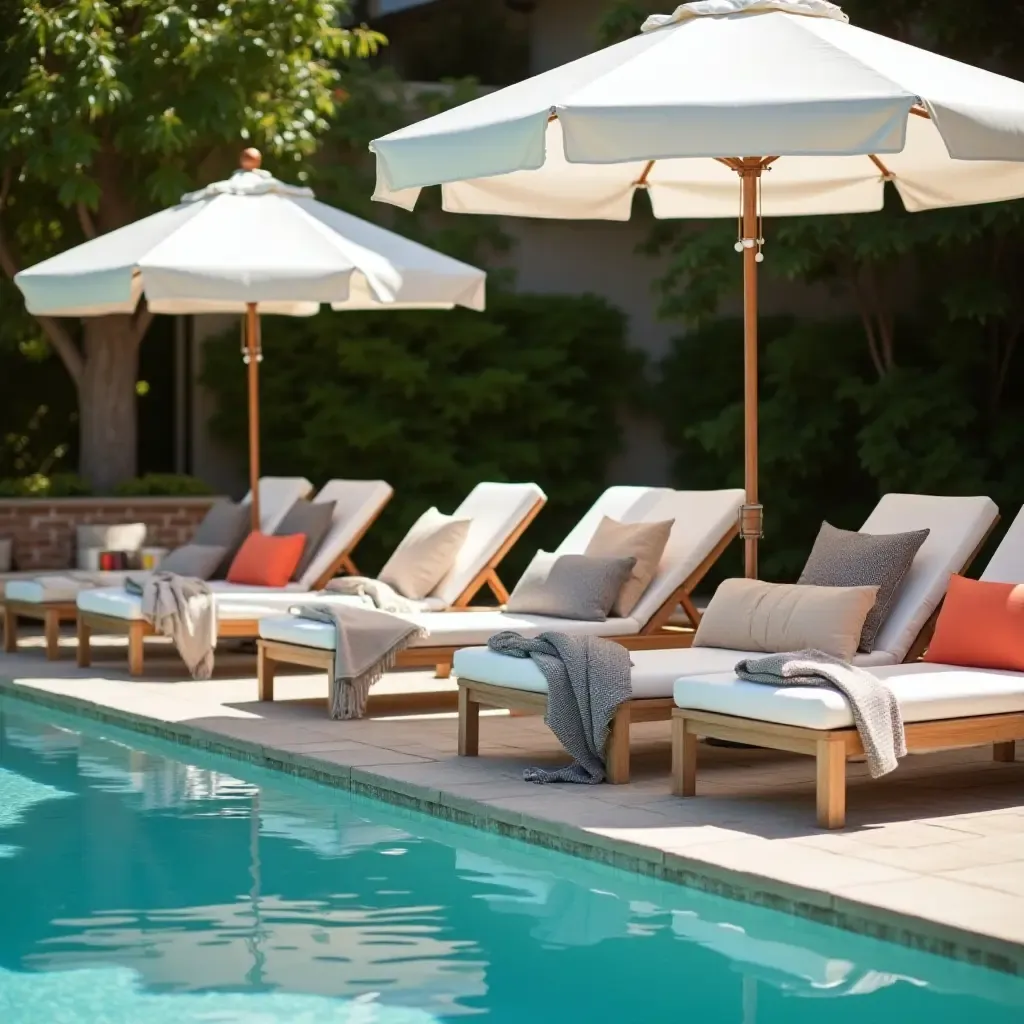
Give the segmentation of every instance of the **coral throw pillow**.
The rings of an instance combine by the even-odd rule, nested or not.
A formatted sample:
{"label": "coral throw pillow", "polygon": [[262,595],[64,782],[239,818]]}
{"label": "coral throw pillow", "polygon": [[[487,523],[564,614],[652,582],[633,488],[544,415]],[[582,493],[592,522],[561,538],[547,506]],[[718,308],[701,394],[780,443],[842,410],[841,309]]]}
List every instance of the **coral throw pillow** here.
{"label": "coral throw pillow", "polygon": [[928,662],[985,669],[996,669],[1024,672],[1024,585],[977,581],[954,575],[938,618],[934,635],[924,660]]}
{"label": "coral throw pillow", "polygon": [[302,556],[307,540],[306,535],[269,536],[259,532],[251,532],[233,560],[227,575],[228,582],[239,584],[280,588],[288,584]]}

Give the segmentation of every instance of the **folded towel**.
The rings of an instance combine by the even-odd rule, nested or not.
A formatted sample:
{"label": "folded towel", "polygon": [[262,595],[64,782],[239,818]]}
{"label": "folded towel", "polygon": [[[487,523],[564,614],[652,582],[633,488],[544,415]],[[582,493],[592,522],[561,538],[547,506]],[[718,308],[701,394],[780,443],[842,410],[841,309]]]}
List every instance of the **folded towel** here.
{"label": "folded towel", "polygon": [[776,686],[824,687],[840,692],[849,703],[856,727],[863,743],[871,776],[875,779],[897,768],[897,759],[907,754],[904,729],[899,704],[891,690],[882,680],[870,673],[818,650],[804,650],[742,660],[735,668],[737,676],[748,681]]}
{"label": "folded towel", "polygon": [[331,605],[304,605],[292,607],[290,611],[294,616],[334,625],[336,633],[330,702],[330,716],[335,719],[356,719],[364,716],[370,688],[395,662],[399,653],[417,639],[426,635],[426,630],[405,618],[357,605],[335,603]]}
{"label": "folded towel", "polygon": [[206,583],[200,580],[168,573],[156,572],[127,577],[124,590],[141,597],[141,614],[159,634],[172,638],[193,679],[209,679],[213,671],[217,632],[216,615],[213,595]]}
{"label": "folded towel", "polygon": [[543,784],[563,782],[585,784],[602,783],[606,776],[605,749],[611,724],[619,705],[631,698],[631,661],[625,648],[614,642],[592,636],[576,636],[555,632],[544,633],[535,639],[528,639],[517,633],[508,631],[491,636],[487,647],[500,654],[532,660],[544,675],[548,685],[547,713],[545,721],[574,760],[571,765],[552,771],[536,768],[524,770],[524,780]]}

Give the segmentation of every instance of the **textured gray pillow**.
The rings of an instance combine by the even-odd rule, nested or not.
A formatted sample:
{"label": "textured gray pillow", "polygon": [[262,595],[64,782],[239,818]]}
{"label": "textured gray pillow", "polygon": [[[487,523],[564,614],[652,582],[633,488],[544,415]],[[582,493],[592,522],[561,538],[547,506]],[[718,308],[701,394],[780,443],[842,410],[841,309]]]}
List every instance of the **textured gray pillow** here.
{"label": "textured gray pillow", "polygon": [[929,529],[905,533],[876,535],[841,530],[824,521],[809,558],[798,580],[798,584],[837,587],[878,586],[878,596],[864,623],[858,650],[870,654],[874,649],[877,637],[887,619],[899,589],[911,566],[917,553],[929,534]]}
{"label": "textured gray pillow", "polygon": [[223,561],[225,554],[225,547],[217,545],[206,545],[188,544],[171,551],[159,564],[158,571],[174,573],[178,575],[204,580],[209,580]]}
{"label": "textured gray pillow", "polygon": [[224,578],[236,554],[250,532],[252,511],[250,505],[224,501],[218,502],[212,506],[198,527],[190,543],[194,545],[207,547],[218,546],[225,549],[224,557],[211,578]]}
{"label": "textured gray pillow", "polygon": [[317,553],[323,540],[331,528],[336,502],[311,502],[305,499],[298,499],[275,530],[275,536],[286,536],[302,534],[307,538],[303,553],[291,578],[296,581],[302,577]]}
{"label": "textured gray pillow", "polygon": [[558,555],[539,551],[522,576],[510,597],[507,606],[508,612],[586,621],[605,621],[623,586],[637,562],[634,557],[610,558],[582,555]]}

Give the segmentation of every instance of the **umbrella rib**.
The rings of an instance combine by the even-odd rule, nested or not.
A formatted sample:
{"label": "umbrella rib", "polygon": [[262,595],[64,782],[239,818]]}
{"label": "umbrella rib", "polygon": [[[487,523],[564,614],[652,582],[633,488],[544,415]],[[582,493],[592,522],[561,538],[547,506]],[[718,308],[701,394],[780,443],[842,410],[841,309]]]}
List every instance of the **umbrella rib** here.
{"label": "umbrella rib", "polygon": [[633,184],[635,188],[646,188],[648,185],[648,178],[653,168],[656,161],[652,159],[653,160],[648,160],[640,176]]}
{"label": "umbrella rib", "polygon": [[869,158],[881,172],[884,180],[889,181],[895,180],[895,176],[888,168],[879,157],[873,154],[869,154]]}
{"label": "umbrella rib", "polygon": [[916,104],[910,108],[910,114],[927,119],[931,119],[930,112],[922,105]]}

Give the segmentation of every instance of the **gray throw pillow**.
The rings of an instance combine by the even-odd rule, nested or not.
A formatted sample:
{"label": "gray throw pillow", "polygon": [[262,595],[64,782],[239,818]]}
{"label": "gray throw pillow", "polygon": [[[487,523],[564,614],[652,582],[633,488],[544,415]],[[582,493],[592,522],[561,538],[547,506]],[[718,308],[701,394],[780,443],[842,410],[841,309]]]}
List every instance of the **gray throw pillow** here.
{"label": "gray throw pillow", "polygon": [[212,506],[197,529],[190,543],[199,546],[224,548],[224,557],[211,578],[224,578],[235,556],[251,530],[251,506],[224,500]]}
{"label": "gray throw pillow", "polygon": [[927,529],[905,533],[874,535],[842,530],[824,522],[797,583],[805,585],[840,587],[878,586],[878,596],[864,623],[858,650],[870,654],[874,649],[877,637],[886,622],[900,587],[910,568],[918,551],[931,532]]}
{"label": "gray throw pillow", "polygon": [[331,528],[336,502],[311,502],[305,499],[298,499],[275,530],[275,536],[286,536],[302,534],[307,538],[303,553],[293,574],[292,579],[297,580],[301,578],[315,557],[324,539]]}
{"label": "gray throw pillow", "polygon": [[178,548],[167,554],[160,563],[157,571],[173,573],[182,576],[205,580],[210,580],[224,559],[226,549],[222,546],[189,544]]}
{"label": "gray throw pillow", "polygon": [[635,557],[610,558],[582,555],[558,555],[539,551],[519,581],[508,601],[507,611],[512,613],[531,614],[584,621],[605,621],[623,586],[636,564]]}

